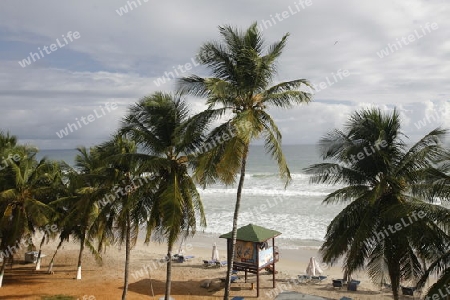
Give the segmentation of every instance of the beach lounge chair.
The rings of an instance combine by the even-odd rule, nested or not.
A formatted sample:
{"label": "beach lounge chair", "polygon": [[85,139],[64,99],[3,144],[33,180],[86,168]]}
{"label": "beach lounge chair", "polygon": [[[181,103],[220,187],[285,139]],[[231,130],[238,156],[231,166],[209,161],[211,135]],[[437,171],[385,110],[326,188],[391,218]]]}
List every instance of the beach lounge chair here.
{"label": "beach lounge chair", "polygon": [[328,276],[321,275],[319,276],[311,276],[311,281],[316,283],[319,282],[320,282],[326,279],[327,277]]}
{"label": "beach lounge chair", "polygon": [[227,261],[223,261],[209,260],[203,260],[203,266],[206,267],[220,267],[225,266],[227,265]]}
{"label": "beach lounge chair", "polygon": [[341,300],[351,300],[353,299],[345,296],[341,298],[339,299]]}
{"label": "beach lounge chair", "polygon": [[332,282],[332,286],[335,288],[342,288],[344,285],[344,280],[342,279],[333,279]]}
{"label": "beach lounge chair", "polygon": [[309,275],[298,275],[298,279],[300,283],[309,283],[307,282],[311,281],[311,276]]}
{"label": "beach lounge chair", "polygon": [[206,267],[211,267],[216,266],[216,262],[211,260],[203,260],[203,266]]}
{"label": "beach lounge chair", "polygon": [[347,290],[352,291],[356,291],[357,289],[357,287],[360,283],[360,281],[356,280],[350,280],[352,281],[348,282],[347,286]]}
{"label": "beach lounge chair", "polygon": [[235,296],[237,297],[233,297],[232,300],[244,300],[244,297],[243,297]]}
{"label": "beach lounge chair", "polygon": [[190,260],[194,258],[195,258],[195,256],[189,255],[177,255],[175,259],[177,262],[182,263]]}
{"label": "beach lounge chair", "polygon": [[402,293],[403,295],[414,296],[414,291],[417,289],[414,287],[403,287],[402,285],[401,290],[402,288]]}
{"label": "beach lounge chair", "polygon": [[222,267],[227,265],[227,261],[216,261],[215,264],[216,267]]}

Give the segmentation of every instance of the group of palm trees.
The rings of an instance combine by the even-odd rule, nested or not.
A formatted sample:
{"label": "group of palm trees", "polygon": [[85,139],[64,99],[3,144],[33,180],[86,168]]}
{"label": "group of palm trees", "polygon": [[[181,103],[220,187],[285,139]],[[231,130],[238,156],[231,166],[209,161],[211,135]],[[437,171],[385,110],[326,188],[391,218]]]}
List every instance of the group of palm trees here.
{"label": "group of palm trees", "polygon": [[[113,245],[125,246],[125,267],[122,299],[126,299],[131,251],[137,241],[139,231],[143,230],[147,244],[153,236],[167,242],[167,258],[172,257],[172,249],[177,239],[195,233],[197,224],[206,226],[205,214],[196,184],[205,187],[218,181],[228,185],[238,183],[232,229],[233,253],[235,243],[249,147],[252,141],[262,139],[268,153],[278,163],[280,176],[287,186],[291,179],[289,169],[281,148],[281,134],[267,110],[271,107],[288,108],[295,104],[308,103],[312,95],[301,90],[302,86],[310,86],[307,80],[301,79],[271,85],[276,73],[276,62],[286,44],[287,34],[279,41],[267,47],[255,22],[245,32],[229,26],[218,27],[223,41],[205,43],[199,50],[209,56],[199,56],[200,63],[211,71],[212,77],[205,78],[194,75],[179,79],[176,94],[157,92],[131,105],[119,128],[108,141],[89,149],[79,147],[73,168],[62,162],[36,159],[36,148],[17,144],[15,136],[0,133],[0,157],[17,154],[21,158],[0,171],[0,249],[4,249],[39,232],[44,234],[40,244],[51,238],[59,238],[60,242],[49,266],[50,273],[58,250],[70,237],[80,243],[77,271],[77,279],[81,279],[82,254],[86,246],[100,261],[102,250]],[[321,140],[323,158],[334,162],[311,166],[308,170],[316,183],[344,183],[347,187],[330,194],[324,202],[347,201],[351,203],[330,223],[322,250],[324,261],[331,263],[345,255],[344,270],[349,277],[354,271],[366,267],[374,281],[380,282],[387,271],[396,300],[400,281],[422,277],[418,284],[423,285],[429,272],[438,271],[442,276],[430,292],[436,291],[449,280],[449,210],[427,203],[438,197],[448,200],[448,153],[441,147],[440,138],[446,133],[441,130],[433,131],[408,150],[401,138],[398,114],[384,115],[379,111],[367,110],[355,114],[344,132],[334,131]],[[379,230],[393,224],[410,213],[421,210],[427,215],[406,229],[373,244],[367,243]],[[207,109],[195,115],[191,114],[184,98],[188,95],[206,98]],[[384,140],[387,145],[362,160],[349,162],[348,156]],[[171,281],[171,259],[167,259],[165,299],[170,299]],[[228,299],[233,262],[231,253],[229,257],[224,299]],[[49,224],[57,226],[57,233],[44,230]],[[1,285],[6,263],[4,258],[0,274]]]}

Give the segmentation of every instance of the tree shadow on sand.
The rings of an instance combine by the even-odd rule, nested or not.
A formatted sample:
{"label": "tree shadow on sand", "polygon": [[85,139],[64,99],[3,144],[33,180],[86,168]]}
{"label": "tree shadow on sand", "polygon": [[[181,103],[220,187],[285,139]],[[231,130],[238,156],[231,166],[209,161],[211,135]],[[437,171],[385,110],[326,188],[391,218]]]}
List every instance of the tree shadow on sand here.
{"label": "tree shadow on sand", "polygon": [[[220,287],[207,289],[200,287],[202,280],[187,280],[183,281],[172,281],[171,296],[183,295],[202,296],[207,296],[217,298],[222,298],[223,296],[217,291],[223,290],[223,287]],[[154,295],[164,295],[165,287],[165,281],[154,279],[143,279],[136,282],[129,284],[129,291],[134,292],[139,294],[152,296],[152,288]]]}

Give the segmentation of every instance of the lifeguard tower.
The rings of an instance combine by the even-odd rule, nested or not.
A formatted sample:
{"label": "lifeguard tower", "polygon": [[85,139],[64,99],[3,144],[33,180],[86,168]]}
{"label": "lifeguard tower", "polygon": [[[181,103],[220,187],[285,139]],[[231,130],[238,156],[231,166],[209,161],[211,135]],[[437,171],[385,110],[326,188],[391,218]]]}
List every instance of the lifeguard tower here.
{"label": "lifeguard tower", "polygon": [[[273,289],[276,284],[275,280],[276,270],[275,265],[279,258],[279,254],[278,249],[275,245],[275,238],[281,234],[280,232],[251,224],[242,227],[237,230],[236,246],[235,254],[233,258],[233,270],[245,272],[245,282],[247,282],[247,274],[249,273],[256,274],[257,293],[257,297],[259,297],[259,272],[264,269],[269,269],[272,273]],[[232,232],[221,235],[220,238],[227,238],[227,254],[228,260],[229,262],[232,248]],[[272,243],[268,243],[270,239]]]}

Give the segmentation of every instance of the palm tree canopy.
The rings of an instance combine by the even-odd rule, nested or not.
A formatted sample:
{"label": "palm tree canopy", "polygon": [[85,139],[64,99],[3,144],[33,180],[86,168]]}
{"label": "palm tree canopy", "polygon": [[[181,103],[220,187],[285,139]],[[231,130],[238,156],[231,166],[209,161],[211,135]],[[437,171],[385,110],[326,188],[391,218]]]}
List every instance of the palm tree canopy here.
{"label": "palm tree canopy", "polygon": [[212,77],[204,78],[194,75],[183,78],[179,81],[179,91],[196,96],[206,97],[209,109],[197,116],[199,121],[208,124],[216,119],[232,113],[232,117],[222,125],[213,130],[203,145],[196,151],[204,155],[198,162],[196,176],[197,180],[204,185],[215,182],[217,178],[228,185],[234,183],[242,161],[246,146],[254,139],[263,138],[267,152],[277,161],[281,177],[286,180],[286,185],[290,180],[290,173],[281,148],[281,134],[273,119],[265,110],[269,107],[291,108],[293,104],[308,103],[311,99],[311,94],[298,89],[303,86],[311,86],[306,79],[299,79],[271,85],[277,72],[276,63],[286,44],[288,34],[284,35],[281,40],[266,47],[261,33],[255,22],[246,31],[241,31],[228,25],[218,27],[223,42],[207,42],[200,48],[199,61],[211,71]]}
{"label": "palm tree canopy", "polygon": [[147,173],[153,178],[155,187],[149,221],[147,239],[149,238],[150,233],[154,228],[172,244],[183,230],[187,234],[196,232],[196,212],[199,217],[201,226],[205,226],[206,222],[200,196],[193,181],[188,172],[189,154],[202,142],[204,129],[202,125],[189,116],[188,108],[180,96],[157,92],[141,100],[130,108],[128,116],[124,119],[121,131],[142,148],[141,152],[132,156],[139,162],[141,172]]}
{"label": "palm tree canopy", "polygon": [[335,262],[339,257],[344,256],[344,269],[347,275],[357,270],[366,268],[374,281],[379,283],[384,280],[384,273],[388,272],[392,283],[395,298],[400,280],[417,280],[422,274],[421,258],[430,261],[446,252],[450,239],[448,232],[449,212],[446,208],[430,204],[426,196],[434,191],[433,184],[424,184],[427,177],[434,172],[435,162],[446,154],[440,142],[447,132],[439,128],[432,131],[408,149],[402,138],[405,137],[400,130],[400,119],[396,110],[391,114],[384,114],[378,109],[366,109],[353,114],[343,130],[335,130],[327,134],[319,143],[323,159],[332,161],[313,165],[305,170],[312,175],[311,181],[316,183],[341,184],[345,186],[326,196],[324,203],[350,202],[332,221],[328,227],[321,251],[325,262]]}
{"label": "palm tree canopy", "polygon": [[20,160],[9,163],[7,168],[1,171],[4,185],[0,191],[0,229],[2,238],[2,242],[11,245],[20,240],[26,235],[32,235],[40,227],[51,224],[54,216],[54,211],[48,204],[58,196],[62,189],[63,183],[60,179],[59,164],[46,161],[45,159],[38,161],[35,158],[35,153],[30,155],[26,147],[15,147],[14,153],[20,155]]}

